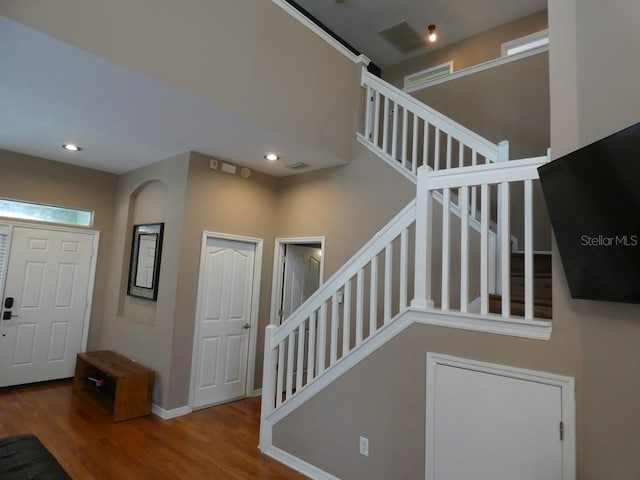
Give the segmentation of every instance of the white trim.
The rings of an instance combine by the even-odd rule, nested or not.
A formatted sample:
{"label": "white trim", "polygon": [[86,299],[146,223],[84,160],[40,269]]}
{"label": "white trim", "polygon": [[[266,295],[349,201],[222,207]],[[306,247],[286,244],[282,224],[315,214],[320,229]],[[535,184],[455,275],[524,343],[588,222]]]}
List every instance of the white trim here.
{"label": "white trim", "polygon": [[[81,344],[82,351],[86,351],[88,343],[89,327],[91,316],[93,296],[95,284],[95,279],[97,268],[97,263],[98,251],[100,232],[96,231],[90,233],[93,237],[92,248],[92,253],[88,287],[85,312],[85,316]],[[88,233],[85,231],[78,231],[78,233]]]}
{"label": "white trim", "polygon": [[447,313],[437,309],[428,309],[424,310],[411,308],[416,313],[426,313],[416,318],[415,323],[473,331],[546,341],[550,339],[552,331],[552,322],[548,320],[528,320],[521,317],[504,317],[498,314],[488,314],[484,315],[471,313],[465,313],[452,311]]}
{"label": "white trim", "polygon": [[274,446],[270,445],[268,449],[262,451],[262,453],[297,471],[310,478],[317,480],[340,480],[339,478],[332,475],[309,463]]}
{"label": "white trim", "polygon": [[401,165],[399,161],[394,159],[381,148],[375,145],[359,132],[357,132],[356,137],[359,142],[374,154],[386,161],[389,165],[408,180],[415,184],[417,183],[417,176]]}
{"label": "white trim", "polygon": [[259,308],[260,286],[263,250],[263,239],[217,232],[203,231],[202,235],[199,268],[196,314],[194,320],[194,330],[192,358],[188,406],[192,409],[195,398],[195,392],[199,346],[200,325],[199,320],[202,310],[202,296],[204,289],[204,262],[207,243],[208,238],[235,241],[254,244],[255,248],[252,291],[250,328],[249,339],[246,382],[244,395],[247,396],[254,391],[254,384],[257,338],[259,331]]}
{"label": "white trim", "polygon": [[370,59],[362,54],[356,55],[330,35],[286,1],[282,0],[272,0],[272,2],[281,8],[299,22],[354,63],[366,66],[370,64]]}
{"label": "white trim", "polygon": [[[449,75],[453,72],[454,64],[453,60],[413,73],[404,77],[404,81],[403,88],[410,88],[425,84],[438,78]],[[416,83],[414,79],[418,79],[421,77],[427,77],[427,78]],[[429,78],[430,74],[432,78]]]}
{"label": "white trim", "polygon": [[459,70],[448,75],[420,85],[403,89],[404,93],[411,93],[437,85],[443,83],[451,81],[504,65],[539,54],[548,52],[549,46],[543,46],[531,50],[507,56],[494,59],[474,66]]}
{"label": "white trim", "polygon": [[[501,56],[512,56],[517,54],[544,46],[548,47],[549,41],[549,33],[548,28],[540,31],[521,37],[502,43],[501,48]],[[513,49],[518,50],[512,54],[508,52]]]}
{"label": "white trim", "polygon": [[258,397],[262,395],[262,388],[257,388],[259,389],[254,389],[251,396],[254,397]]}
{"label": "white trim", "polygon": [[435,379],[436,366],[443,365],[460,368],[559,387],[561,391],[561,413],[564,426],[564,437],[562,445],[562,454],[563,480],[570,480],[575,479],[576,471],[575,404],[575,382],[574,378],[550,373],[497,364],[483,362],[446,355],[428,352],[426,363],[426,391],[425,462],[425,479],[431,480],[435,477],[432,468],[434,464],[434,452],[435,442],[433,426],[434,422],[429,420],[435,418],[435,389],[433,383]]}
{"label": "white trim", "polygon": [[169,410],[167,410],[154,403],[152,405],[152,413],[157,416],[164,420],[168,420],[189,414],[193,411],[189,406],[184,406]]}
{"label": "white trim", "polygon": [[274,257],[271,298],[270,321],[271,325],[279,325],[278,316],[279,295],[283,285],[283,274],[284,272],[282,259],[284,255],[284,249],[286,244],[320,244],[322,253],[321,255],[319,279],[319,288],[321,288],[324,282],[325,244],[325,236],[319,236],[317,237],[279,237],[275,239],[274,246]]}

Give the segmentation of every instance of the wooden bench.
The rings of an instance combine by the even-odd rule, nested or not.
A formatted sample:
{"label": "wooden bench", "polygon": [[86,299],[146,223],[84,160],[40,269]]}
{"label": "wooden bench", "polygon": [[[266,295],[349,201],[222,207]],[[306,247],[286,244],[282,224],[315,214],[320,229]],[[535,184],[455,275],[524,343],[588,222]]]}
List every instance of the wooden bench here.
{"label": "wooden bench", "polygon": [[154,371],[112,351],[98,351],[92,352],[78,353],[76,363],[73,390],[91,389],[99,392],[113,403],[113,421],[117,422],[146,415],[151,413]]}

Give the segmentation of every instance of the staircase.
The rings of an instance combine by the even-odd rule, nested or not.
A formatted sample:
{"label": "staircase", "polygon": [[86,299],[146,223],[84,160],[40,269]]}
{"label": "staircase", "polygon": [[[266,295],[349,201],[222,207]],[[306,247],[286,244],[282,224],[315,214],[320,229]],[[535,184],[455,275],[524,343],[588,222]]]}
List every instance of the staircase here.
{"label": "staircase", "polygon": [[[551,253],[535,253],[533,257],[533,314],[535,318],[552,319],[552,290]],[[511,314],[517,316],[525,316],[525,276],[524,253],[511,253],[510,283],[511,297]],[[502,307],[501,295],[491,294],[489,300],[489,313],[501,313]]]}
{"label": "staircase", "polygon": [[[546,300],[550,291],[550,260],[533,252],[533,200],[532,185],[538,178],[537,168],[550,160],[548,155],[510,161],[508,143],[493,144],[362,69],[361,85],[367,91],[363,132],[357,134],[358,141],[416,185],[416,199],[409,204],[323,285],[280,325],[266,327],[260,447],[263,452],[289,464],[296,462],[272,445],[272,426],[409,325],[415,322],[538,339],[549,338],[551,302]],[[515,201],[524,213],[524,233],[518,241],[524,251],[512,254],[511,209]],[[522,198],[513,198],[514,191],[523,191]],[[512,189],[515,184],[522,184],[524,188]]]}

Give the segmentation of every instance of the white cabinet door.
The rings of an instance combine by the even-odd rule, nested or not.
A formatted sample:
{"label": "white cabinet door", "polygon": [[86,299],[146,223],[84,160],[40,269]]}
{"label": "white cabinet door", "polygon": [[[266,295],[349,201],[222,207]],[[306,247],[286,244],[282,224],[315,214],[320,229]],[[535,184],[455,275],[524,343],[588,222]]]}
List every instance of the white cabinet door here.
{"label": "white cabinet door", "polygon": [[572,420],[563,423],[563,401],[570,403],[572,395],[563,394],[563,385],[534,374],[528,375],[511,374],[508,367],[497,367],[483,371],[482,366],[437,364],[428,368],[428,396],[427,421],[427,480],[458,480],[463,479],[486,480],[569,480],[567,464],[571,461],[563,458],[563,425],[572,425]]}

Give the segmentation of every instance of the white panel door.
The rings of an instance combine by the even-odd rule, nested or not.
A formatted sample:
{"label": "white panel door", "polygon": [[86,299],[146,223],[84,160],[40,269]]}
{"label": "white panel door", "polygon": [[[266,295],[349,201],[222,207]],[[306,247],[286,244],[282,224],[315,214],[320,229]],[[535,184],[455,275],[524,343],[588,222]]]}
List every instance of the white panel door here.
{"label": "white panel door", "polygon": [[284,275],[282,297],[281,322],[287,318],[312,294],[318,289],[320,279],[321,249],[303,245],[286,244]]}
{"label": "white panel door", "polygon": [[246,382],[251,315],[251,306],[255,249],[255,244],[237,241],[209,238],[205,252],[203,292],[199,292],[200,301],[197,378],[194,400],[194,407],[200,407],[229,401],[246,395]]}
{"label": "white panel door", "polygon": [[73,376],[76,357],[81,348],[85,317],[85,313],[88,303],[94,236],[90,234],[23,227],[14,227],[12,236],[3,302],[3,318],[0,322],[0,387],[69,377]]}
{"label": "white panel door", "polygon": [[433,418],[426,420],[432,423],[434,431],[432,465],[427,465],[428,480],[459,480],[463,479],[486,480],[561,480],[563,476],[562,442],[560,436],[560,423],[562,419],[562,394],[559,386],[446,365],[438,365],[435,371],[435,381],[430,388],[435,388],[433,394],[435,401]]}

